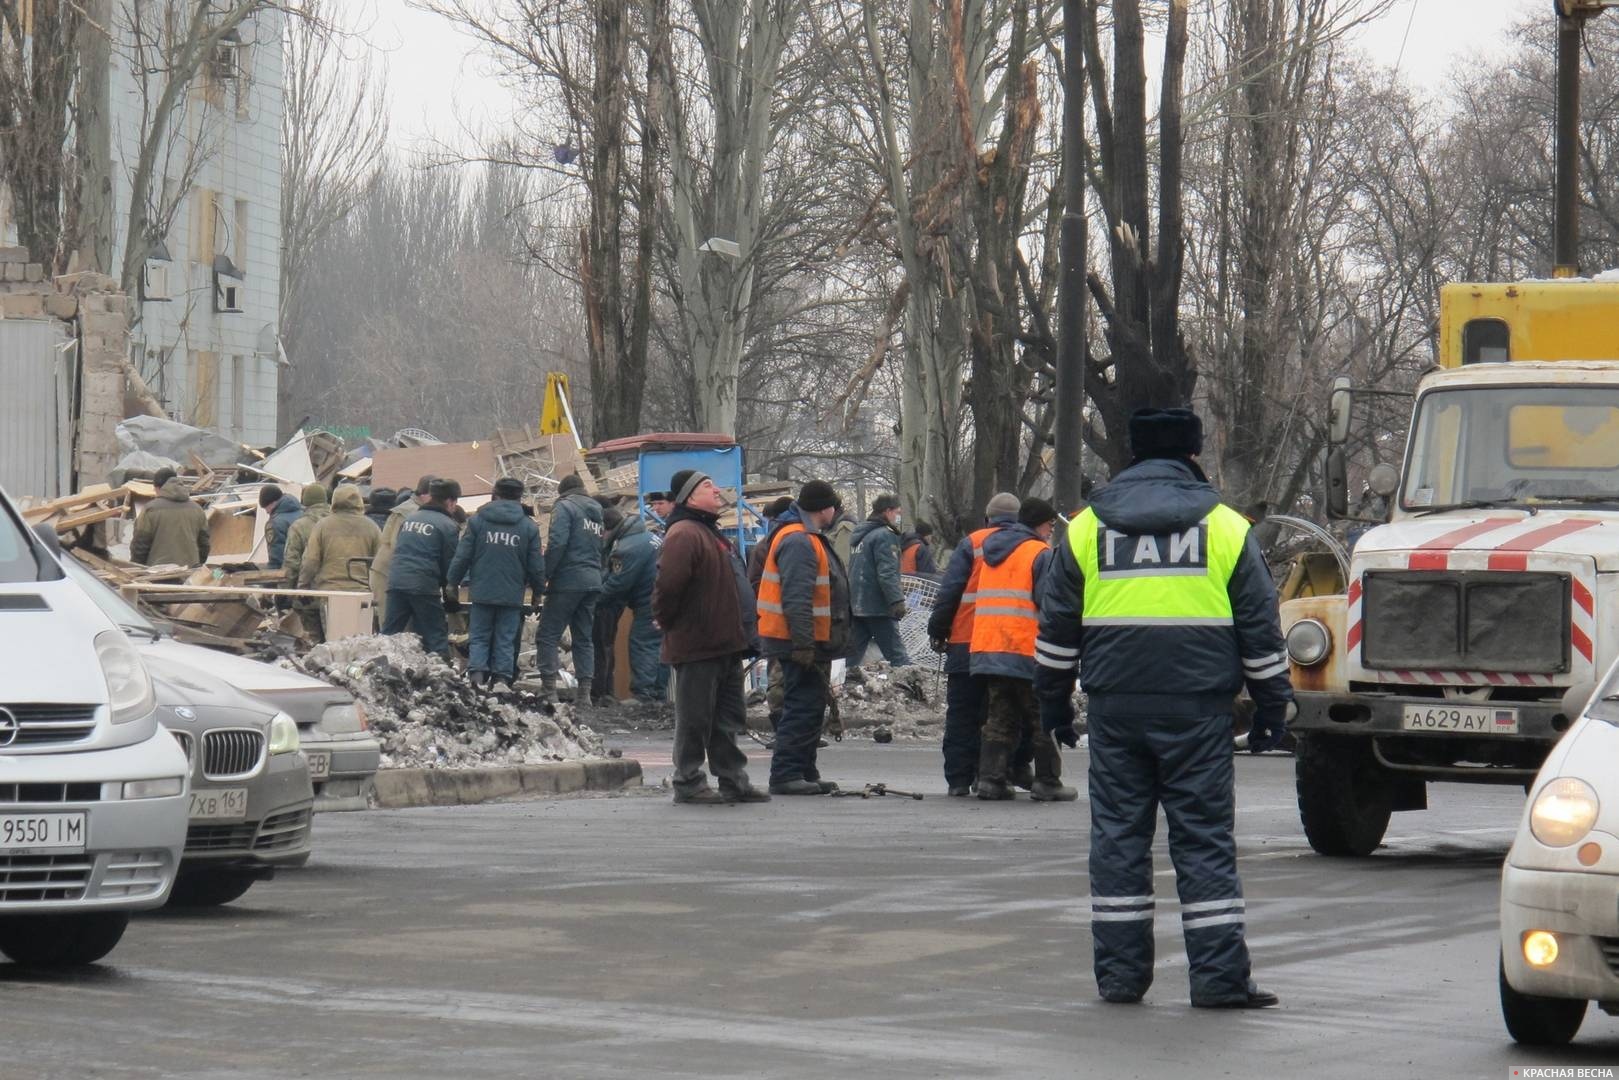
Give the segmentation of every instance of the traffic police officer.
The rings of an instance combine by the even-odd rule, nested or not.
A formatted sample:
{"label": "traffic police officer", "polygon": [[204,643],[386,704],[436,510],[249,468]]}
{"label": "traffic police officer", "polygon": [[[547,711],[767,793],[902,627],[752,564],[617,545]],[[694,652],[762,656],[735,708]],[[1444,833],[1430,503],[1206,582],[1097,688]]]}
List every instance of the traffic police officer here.
{"label": "traffic police officer", "polygon": [[1037,662],[1043,726],[1067,746],[1077,742],[1071,698],[1077,670],[1082,670],[1088,701],[1091,821],[1090,874],[1095,970],[1100,995],[1109,1002],[1137,1003],[1152,981],[1154,900],[1151,849],[1159,803],[1165,809],[1189,966],[1191,1004],[1200,1008],[1262,1008],[1279,1000],[1253,983],[1244,932],[1245,907],[1236,865],[1232,748],[1232,702],[1244,683],[1257,706],[1249,749],[1266,750],[1280,742],[1293,701],[1274,585],[1245,518],[1223,504],[1195,460],[1202,442],[1202,423],[1189,409],[1139,410],[1129,422],[1133,460],[1073,522],[1042,584]]}

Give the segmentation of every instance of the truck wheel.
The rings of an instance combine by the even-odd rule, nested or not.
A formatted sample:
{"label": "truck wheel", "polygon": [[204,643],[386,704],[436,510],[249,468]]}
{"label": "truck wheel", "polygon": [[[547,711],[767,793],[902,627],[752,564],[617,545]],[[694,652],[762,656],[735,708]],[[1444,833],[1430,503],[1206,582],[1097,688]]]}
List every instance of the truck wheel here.
{"label": "truck wheel", "polygon": [[1317,853],[1332,856],[1366,856],[1377,850],[1387,829],[1393,805],[1393,784],[1373,757],[1368,741],[1300,734],[1296,754],[1296,788],[1301,820],[1308,842]]}
{"label": "truck wheel", "polygon": [[212,870],[187,873],[183,871],[176,879],[167,903],[171,907],[212,907],[224,905],[241,897],[258,879],[256,875],[230,870]]}
{"label": "truck wheel", "polygon": [[86,914],[22,916],[0,918],[0,952],[20,966],[39,968],[72,967],[94,963],[107,955],[121,939],[129,921],[128,911]]}
{"label": "truck wheel", "polygon": [[1499,971],[1499,987],[1502,1015],[1509,1033],[1516,1043],[1533,1046],[1547,1046],[1564,1045],[1572,1041],[1581,1026],[1588,1007],[1587,1000],[1551,998],[1520,993],[1510,986],[1505,975],[1503,961]]}

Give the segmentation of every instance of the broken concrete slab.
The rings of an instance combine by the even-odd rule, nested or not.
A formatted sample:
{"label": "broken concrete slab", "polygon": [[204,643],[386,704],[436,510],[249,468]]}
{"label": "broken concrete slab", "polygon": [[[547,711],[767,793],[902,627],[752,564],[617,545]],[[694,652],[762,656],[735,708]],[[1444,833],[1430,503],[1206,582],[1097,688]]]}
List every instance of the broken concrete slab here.
{"label": "broken concrete slab", "polygon": [[541,798],[585,792],[614,792],[641,785],[641,763],[632,759],[595,758],[578,761],[474,769],[419,768],[382,769],[376,775],[373,800],[378,808],[391,809],[431,806],[472,805],[486,802]]}

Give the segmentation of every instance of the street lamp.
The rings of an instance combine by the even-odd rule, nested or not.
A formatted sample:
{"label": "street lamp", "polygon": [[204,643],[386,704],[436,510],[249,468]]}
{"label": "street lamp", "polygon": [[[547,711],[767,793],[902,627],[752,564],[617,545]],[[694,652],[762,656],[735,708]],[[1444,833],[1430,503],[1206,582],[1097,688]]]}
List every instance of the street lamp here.
{"label": "street lamp", "polygon": [[1081,0],[1064,0],[1063,84],[1064,88],[1062,156],[1063,168],[1063,214],[1060,239],[1061,273],[1059,285],[1059,337],[1055,355],[1054,434],[1054,502],[1062,514],[1076,510],[1082,497],[1086,340],[1086,288],[1087,236],[1084,209],[1084,108],[1083,20]]}

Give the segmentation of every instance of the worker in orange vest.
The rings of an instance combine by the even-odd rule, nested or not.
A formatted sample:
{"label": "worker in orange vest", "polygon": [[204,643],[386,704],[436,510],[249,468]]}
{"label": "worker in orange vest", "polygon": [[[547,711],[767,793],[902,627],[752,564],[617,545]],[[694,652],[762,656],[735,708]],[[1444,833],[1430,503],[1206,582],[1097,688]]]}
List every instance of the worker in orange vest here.
{"label": "worker in orange vest", "polygon": [[778,517],[771,533],[759,583],[757,604],[758,626],[764,656],[781,661],[784,689],[783,710],[778,724],[772,758],[769,792],[774,795],[823,795],[837,790],[837,784],[821,779],[816,760],[817,745],[830,692],[830,664],[847,651],[852,616],[847,572],[825,531],[838,511],[839,501],[830,484],[817,480],[805,483],[793,505]]}
{"label": "worker in orange vest", "polygon": [[1036,801],[1074,801],[1078,791],[1061,783],[1061,758],[1053,737],[1041,727],[1039,704],[1034,692],[1039,617],[1035,599],[1038,583],[1051,558],[1050,538],[1057,519],[1056,511],[1043,499],[1027,498],[1019,507],[1017,524],[997,530],[983,540],[983,564],[978,576],[970,645],[970,672],[985,681],[986,716],[978,766],[977,795],[982,800],[1003,800],[1015,797],[1008,776],[1010,758],[1025,735],[1032,737],[1035,775],[1029,797]]}

